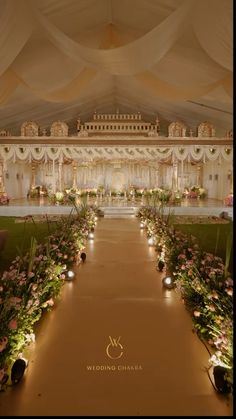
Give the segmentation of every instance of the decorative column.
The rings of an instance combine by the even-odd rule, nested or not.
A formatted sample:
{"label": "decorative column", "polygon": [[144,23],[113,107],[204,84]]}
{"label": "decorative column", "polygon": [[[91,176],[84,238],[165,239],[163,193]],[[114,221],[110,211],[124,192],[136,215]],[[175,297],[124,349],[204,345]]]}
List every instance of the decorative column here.
{"label": "decorative column", "polygon": [[149,165],[148,169],[149,175],[149,189],[152,189],[152,179],[151,168]]}
{"label": "decorative column", "polygon": [[4,194],[5,192],[4,177],[4,172],[3,168],[4,170],[3,162],[4,161],[0,160],[0,195]]}
{"label": "decorative column", "polygon": [[173,191],[177,191],[178,189],[178,162],[176,161],[174,161],[172,167],[172,189]]}
{"label": "decorative column", "polygon": [[199,165],[197,167],[197,186],[200,187],[202,186],[202,167],[203,166]]}
{"label": "decorative column", "polygon": [[74,161],[72,163],[73,174],[72,187],[73,189],[77,189],[77,163],[78,162]]}
{"label": "decorative column", "polygon": [[228,170],[227,176],[229,188],[229,194],[232,194],[233,192],[233,174],[232,170]]}
{"label": "decorative column", "polygon": [[155,188],[158,188],[159,186],[159,180],[160,170],[159,163],[157,163],[157,166],[155,172],[155,181],[156,185],[155,183]]}
{"label": "decorative column", "polygon": [[52,163],[52,178],[53,176],[52,183],[52,191],[55,195],[56,191],[56,185],[55,170],[55,161],[53,158]]}
{"label": "decorative column", "polygon": [[180,189],[182,193],[184,190],[184,162],[182,158],[181,163],[181,187]]}
{"label": "decorative column", "polygon": [[58,167],[58,188],[61,193],[62,190],[62,171],[63,163],[60,161],[59,160]]}
{"label": "decorative column", "polygon": [[33,163],[31,163],[31,179],[30,188],[31,190],[35,188],[36,178],[36,165]]}

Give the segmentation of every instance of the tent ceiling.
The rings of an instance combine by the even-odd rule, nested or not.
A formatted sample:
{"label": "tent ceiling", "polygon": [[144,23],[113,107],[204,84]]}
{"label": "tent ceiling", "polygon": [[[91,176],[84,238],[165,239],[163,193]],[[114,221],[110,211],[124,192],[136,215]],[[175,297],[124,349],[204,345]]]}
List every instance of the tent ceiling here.
{"label": "tent ceiling", "polygon": [[207,120],[215,125],[217,136],[224,135],[227,130],[232,128],[232,0],[0,0],[0,128],[10,129],[12,133],[19,134],[21,123],[27,120],[34,120],[43,128],[48,128],[52,122],[59,119],[68,122],[73,132],[78,115],[84,121],[89,120],[95,109],[99,112],[112,112],[119,108],[120,112],[141,112],[145,119],[153,120],[158,113],[163,134],[167,134],[167,126],[171,121],[181,120],[190,128],[195,129],[199,123]]}

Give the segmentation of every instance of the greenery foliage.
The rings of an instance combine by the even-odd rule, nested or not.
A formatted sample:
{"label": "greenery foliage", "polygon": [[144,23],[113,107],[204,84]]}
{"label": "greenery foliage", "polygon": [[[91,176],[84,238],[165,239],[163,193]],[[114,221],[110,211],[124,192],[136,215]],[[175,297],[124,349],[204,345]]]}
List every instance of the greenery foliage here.
{"label": "greenery foliage", "polygon": [[57,226],[54,232],[48,236],[46,242],[38,244],[35,238],[32,238],[29,251],[23,255],[17,256],[12,262],[8,270],[4,271],[0,279],[0,389],[4,387],[6,379],[9,377],[9,371],[15,359],[19,357],[21,352],[25,346],[34,339],[33,326],[40,318],[43,311],[48,310],[54,305],[55,300],[60,293],[66,277],[66,273],[73,265],[78,263],[80,259],[80,254],[84,247],[85,239],[96,223],[96,209],[89,207],[85,204],[76,208],[76,214],[71,213],[69,217],[62,217],[56,222]]}
{"label": "greenery foliage", "polygon": [[160,215],[156,209],[152,207],[142,207],[139,211],[138,216],[146,228],[147,235],[153,237],[158,255],[158,259],[164,260],[166,267],[166,271],[174,277],[176,288],[179,292],[184,302],[187,309],[191,315],[195,329],[200,337],[215,351],[212,355],[209,361],[211,365],[220,365],[226,368],[226,378],[230,392],[232,391],[233,385],[233,280],[228,270],[228,266],[229,256],[231,252],[232,241],[230,236],[227,245],[226,265],[221,258],[203,250],[202,250],[194,236],[186,234],[167,223],[167,219]]}

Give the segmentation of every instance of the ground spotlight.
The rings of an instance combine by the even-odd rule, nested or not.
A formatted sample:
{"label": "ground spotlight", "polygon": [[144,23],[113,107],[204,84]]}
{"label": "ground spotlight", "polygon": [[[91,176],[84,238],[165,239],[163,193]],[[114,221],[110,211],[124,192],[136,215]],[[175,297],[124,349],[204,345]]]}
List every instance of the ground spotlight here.
{"label": "ground spotlight", "polygon": [[24,374],[26,368],[28,364],[28,362],[26,359],[22,358],[18,358],[14,363],[11,369],[11,380],[13,384],[15,384],[19,382],[22,378]]}
{"label": "ground spotlight", "polygon": [[225,375],[227,371],[227,369],[219,365],[217,365],[216,367],[215,365],[213,372],[215,383],[215,385],[218,391],[225,394],[230,393],[230,388],[229,384],[225,378]]}
{"label": "ground spotlight", "polygon": [[154,244],[154,238],[153,237],[149,237],[148,240],[148,244],[149,246],[153,246]]}
{"label": "ground spotlight", "polygon": [[84,252],[82,252],[80,256],[80,257],[83,263],[84,261],[85,263],[86,257],[86,253]]}
{"label": "ground spotlight", "polygon": [[174,282],[172,278],[170,277],[172,276],[167,276],[163,278],[162,282],[164,287],[168,289],[170,289],[174,288],[175,284],[174,286]]}
{"label": "ground spotlight", "polygon": [[70,270],[69,269],[66,273],[66,279],[69,281],[73,280],[75,276],[75,275],[74,271]]}
{"label": "ground spotlight", "polygon": [[90,239],[94,239],[94,233],[93,232],[89,232],[88,235],[89,240]]}
{"label": "ground spotlight", "polygon": [[142,222],[140,222],[140,229],[143,229],[144,227],[144,223]]}
{"label": "ground spotlight", "polygon": [[161,273],[163,271],[165,264],[165,262],[161,259],[160,258],[157,264],[157,268]]}

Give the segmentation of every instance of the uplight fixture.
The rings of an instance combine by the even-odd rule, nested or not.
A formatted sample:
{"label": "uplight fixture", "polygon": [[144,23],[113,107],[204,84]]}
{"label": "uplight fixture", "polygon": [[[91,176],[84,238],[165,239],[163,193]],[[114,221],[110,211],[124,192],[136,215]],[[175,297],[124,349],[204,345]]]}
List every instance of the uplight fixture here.
{"label": "uplight fixture", "polygon": [[154,241],[153,237],[149,237],[148,240],[148,244],[149,246],[153,246],[154,245]]}
{"label": "uplight fixture", "polygon": [[88,237],[89,239],[93,240],[94,238],[94,233],[93,232],[89,232]]}
{"label": "uplight fixture", "polygon": [[70,281],[74,279],[75,275],[74,271],[70,270],[68,270],[66,274],[66,277],[68,281]]}
{"label": "uplight fixture", "polygon": [[164,287],[168,289],[170,289],[174,288],[175,284],[174,286],[174,282],[171,276],[167,276],[163,278],[162,282]]}
{"label": "uplight fixture", "polygon": [[17,384],[22,378],[24,374],[26,368],[28,364],[28,362],[26,359],[22,358],[18,358],[13,364],[11,370],[11,378],[12,384]]}

